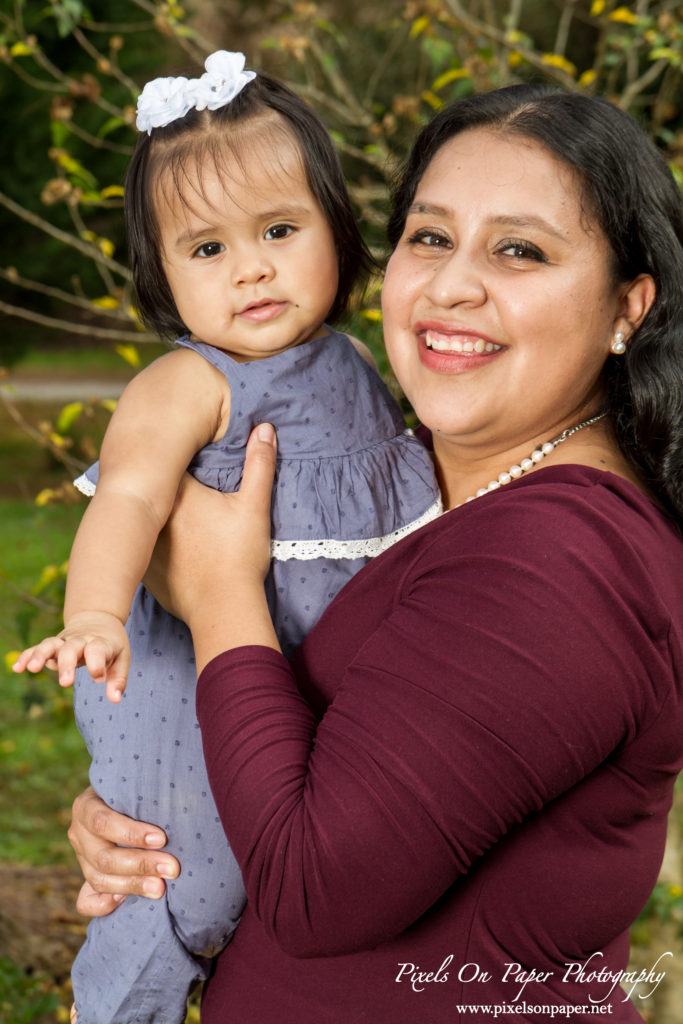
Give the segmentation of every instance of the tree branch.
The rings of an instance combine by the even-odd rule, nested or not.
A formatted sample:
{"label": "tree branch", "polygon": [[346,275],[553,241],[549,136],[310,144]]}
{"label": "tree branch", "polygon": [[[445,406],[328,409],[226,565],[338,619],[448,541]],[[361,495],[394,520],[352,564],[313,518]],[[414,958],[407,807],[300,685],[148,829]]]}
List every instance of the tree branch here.
{"label": "tree branch", "polygon": [[92,260],[101,265],[110,269],[128,281],[132,281],[132,275],[129,269],[122,264],[108,257],[96,246],[85,242],[71,234],[64,231],[18,204],[5,194],[0,191],[0,205],[4,206],[17,216],[59,241],[79,251]]}
{"label": "tree branch", "polygon": [[518,52],[532,66],[538,69],[547,77],[554,79],[564,87],[575,91],[577,87],[574,79],[566,72],[561,69],[545,63],[536,52],[516,42],[511,41],[505,31],[480,21],[469,15],[459,0],[444,0],[445,4],[470,34],[474,35],[478,33],[496,42],[507,50]]}
{"label": "tree branch", "polygon": [[59,288],[21,277],[14,269],[6,269],[0,268],[0,277],[25,290],[35,292],[88,311],[90,314],[103,312],[108,318],[117,319],[128,323],[132,322],[130,316],[121,308],[109,309],[102,311],[95,307],[90,299],[67,292]]}
{"label": "tree branch", "polygon": [[126,331],[87,325],[51,317],[0,301],[0,312],[48,327],[61,330],[70,333],[80,334],[112,341],[122,341],[128,343],[147,343],[159,340],[154,336],[146,332]]}

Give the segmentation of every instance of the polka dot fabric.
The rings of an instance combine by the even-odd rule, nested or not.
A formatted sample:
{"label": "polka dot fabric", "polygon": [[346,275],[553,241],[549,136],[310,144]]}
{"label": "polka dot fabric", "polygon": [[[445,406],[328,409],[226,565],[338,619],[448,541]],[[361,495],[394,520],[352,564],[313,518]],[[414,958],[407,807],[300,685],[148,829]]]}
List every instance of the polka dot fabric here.
{"label": "polka dot fabric", "polygon": [[[185,625],[167,614],[142,586],[135,596],[128,624],[132,658],[127,689],[120,705],[112,705],[84,670],[78,671],[74,697],[76,720],[91,755],[90,783],[110,806],[138,819],[157,823],[168,832],[168,850],[179,858],[183,870],[162,901],[127,899],[110,917],[92,920],[72,974],[80,1024],[182,1024],[189,985],[205,975],[209,959],[225,946],[237,925],[245,899],[239,870],[223,833],[207,779],[195,709],[196,676],[191,638]],[[231,417],[225,437],[199,451],[189,469],[200,481],[219,490],[233,491],[240,485],[245,443],[253,426],[266,419],[275,425],[278,438],[278,464],[272,511],[273,537],[282,541],[348,542],[352,554],[355,542],[383,538],[389,544],[396,532],[412,528],[438,512],[438,495],[430,459],[420,442],[406,431],[401,413],[382,381],[342,333],[331,334],[260,362],[237,363],[220,350],[184,338],[177,343],[195,350],[225,374],[231,393]],[[368,557],[312,558],[274,560],[265,588],[284,653],[291,653],[346,582],[366,563]],[[97,466],[88,471],[86,485],[95,488]]]}

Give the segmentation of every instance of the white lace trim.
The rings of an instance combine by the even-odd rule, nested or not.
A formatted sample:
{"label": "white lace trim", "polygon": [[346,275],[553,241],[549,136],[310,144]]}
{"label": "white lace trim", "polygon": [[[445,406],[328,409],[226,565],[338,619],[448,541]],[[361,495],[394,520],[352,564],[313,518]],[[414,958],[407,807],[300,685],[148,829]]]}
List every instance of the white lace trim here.
{"label": "white lace trim", "polygon": [[91,497],[96,493],[96,484],[89,479],[86,474],[83,474],[73,481],[73,486],[86,496]]}
{"label": "white lace trim", "polygon": [[439,497],[419,518],[387,535],[373,538],[348,540],[323,539],[319,540],[282,540],[272,539],[271,544],[271,557],[278,561],[297,560],[312,560],[317,558],[342,559],[374,558],[406,536],[440,516],[443,511],[442,501]]}
{"label": "white lace trim", "polygon": [[[435,519],[443,513],[442,501],[439,497],[420,517],[387,535],[363,539],[341,540],[329,539],[311,540],[271,540],[271,558],[280,561],[298,560],[305,561],[319,558],[338,559],[374,558],[403,538]],[[91,497],[96,493],[96,484],[83,474],[74,481],[74,486],[86,496]]]}

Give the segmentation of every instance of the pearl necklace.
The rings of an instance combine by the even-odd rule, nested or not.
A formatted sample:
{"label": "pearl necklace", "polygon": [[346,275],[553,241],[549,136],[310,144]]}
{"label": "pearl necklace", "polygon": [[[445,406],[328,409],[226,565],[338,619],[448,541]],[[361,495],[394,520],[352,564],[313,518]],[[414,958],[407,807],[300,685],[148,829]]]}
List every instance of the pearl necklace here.
{"label": "pearl necklace", "polygon": [[496,480],[492,480],[488,485],[477,490],[476,494],[468,496],[462,504],[469,502],[490,492],[494,491],[516,479],[520,478],[524,473],[532,469],[548,455],[552,453],[557,446],[579,431],[599,421],[607,416],[607,411],[602,411],[592,417],[564,430],[559,436],[539,446],[531,453],[529,457],[510,467],[508,471],[501,473]]}

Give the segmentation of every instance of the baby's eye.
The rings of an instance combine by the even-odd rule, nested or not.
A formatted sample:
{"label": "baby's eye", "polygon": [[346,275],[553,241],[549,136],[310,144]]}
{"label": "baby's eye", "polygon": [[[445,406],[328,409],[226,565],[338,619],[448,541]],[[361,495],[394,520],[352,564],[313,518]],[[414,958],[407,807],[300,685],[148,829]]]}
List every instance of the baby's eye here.
{"label": "baby's eye", "polygon": [[295,231],[295,228],[288,224],[278,224],[272,226],[266,230],[265,235],[266,240],[276,240],[286,238]]}
{"label": "baby's eye", "polygon": [[451,247],[450,239],[445,235],[437,231],[429,229],[422,229],[412,233],[408,240],[409,244],[415,246],[423,246],[434,249],[445,249]]}
{"label": "baby's eye", "polygon": [[193,255],[203,258],[210,258],[215,256],[224,251],[224,247],[221,243],[215,242],[207,242],[198,247],[195,251]]}
{"label": "baby's eye", "polygon": [[522,240],[510,239],[506,239],[497,246],[496,252],[500,255],[509,256],[516,260],[522,261],[529,260],[539,262],[547,262],[547,258],[543,252],[536,246],[529,242]]}

